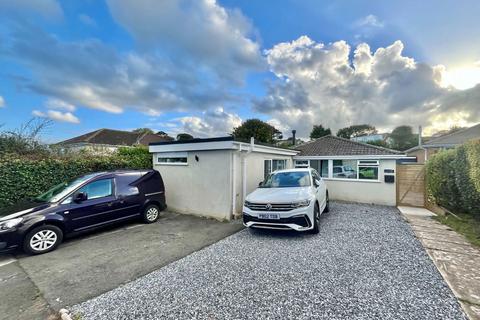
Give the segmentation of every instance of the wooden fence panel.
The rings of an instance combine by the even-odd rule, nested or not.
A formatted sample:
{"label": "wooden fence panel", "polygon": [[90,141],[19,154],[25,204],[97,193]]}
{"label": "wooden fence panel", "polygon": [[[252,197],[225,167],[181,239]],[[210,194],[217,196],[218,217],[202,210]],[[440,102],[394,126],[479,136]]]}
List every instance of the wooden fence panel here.
{"label": "wooden fence panel", "polygon": [[397,167],[396,183],[397,189],[397,205],[409,206],[424,207],[425,205],[425,169],[423,164],[399,164]]}

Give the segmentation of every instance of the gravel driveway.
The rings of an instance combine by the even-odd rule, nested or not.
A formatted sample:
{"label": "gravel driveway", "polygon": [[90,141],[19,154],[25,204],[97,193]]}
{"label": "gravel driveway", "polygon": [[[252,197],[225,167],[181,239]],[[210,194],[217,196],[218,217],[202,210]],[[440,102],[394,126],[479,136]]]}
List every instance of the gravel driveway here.
{"label": "gravel driveway", "polygon": [[244,230],[128,284],[72,308],[77,313],[82,314],[82,319],[309,319],[465,319],[460,306],[408,226],[400,216],[395,208],[341,203],[332,203],[330,213],[322,216],[320,235],[308,235],[289,232]]}

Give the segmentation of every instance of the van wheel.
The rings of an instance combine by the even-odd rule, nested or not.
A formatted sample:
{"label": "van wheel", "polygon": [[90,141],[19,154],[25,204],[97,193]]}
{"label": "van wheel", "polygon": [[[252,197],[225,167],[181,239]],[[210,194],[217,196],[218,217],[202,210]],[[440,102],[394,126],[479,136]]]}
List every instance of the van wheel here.
{"label": "van wheel", "polygon": [[158,206],[156,205],[148,205],[145,209],[143,214],[143,218],[144,222],[148,223],[152,223],[156,222],[159,218],[160,214],[160,210]]}
{"label": "van wheel", "polygon": [[24,251],[29,254],[41,254],[49,252],[55,250],[62,241],[63,239],[63,233],[61,229],[53,225],[43,225],[33,229],[25,236],[23,246]]}
{"label": "van wheel", "polygon": [[320,217],[320,212],[318,204],[316,202],[314,209],[314,223],[313,228],[311,231],[312,234],[317,234],[319,233]]}
{"label": "van wheel", "polygon": [[328,213],[329,211],[329,195],[327,190],[326,197],[326,205],[324,209],[323,213]]}

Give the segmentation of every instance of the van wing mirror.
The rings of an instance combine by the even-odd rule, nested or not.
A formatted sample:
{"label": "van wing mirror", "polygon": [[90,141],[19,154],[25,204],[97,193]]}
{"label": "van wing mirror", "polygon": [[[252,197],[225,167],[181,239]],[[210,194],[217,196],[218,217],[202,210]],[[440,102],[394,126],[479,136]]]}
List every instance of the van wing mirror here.
{"label": "van wing mirror", "polygon": [[73,201],[77,203],[79,203],[88,199],[87,193],[83,192],[78,192],[73,195]]}

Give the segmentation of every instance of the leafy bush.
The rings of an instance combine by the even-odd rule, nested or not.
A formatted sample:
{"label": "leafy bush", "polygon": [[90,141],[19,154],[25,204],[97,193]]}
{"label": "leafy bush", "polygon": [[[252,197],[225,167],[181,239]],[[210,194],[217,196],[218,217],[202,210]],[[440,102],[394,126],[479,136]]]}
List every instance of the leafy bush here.
{"label": "leafy bush", "polygon": [[122,148],[118,152],[111,155],[98,155],[81,153],[70,155],[64,157],[52,156],[45,157],[41,159],[37,157],[31,157],[15,154],[0,154],[0,207],[4,207],[20,200],[37,196],[57,184],[62,182],[87,173],[101,171],[119,169],[134,169],[151,168],[152,164],[152,158],[146,147],[139,147],[135,148]]}
{"label": "leafy bush", "polygon": [[438,153],[427,162],[427,192],[430,199],[442,206],[453,211],[473,214],[480,217],[480,140],[467,143],[453,150],[449,150]]}

